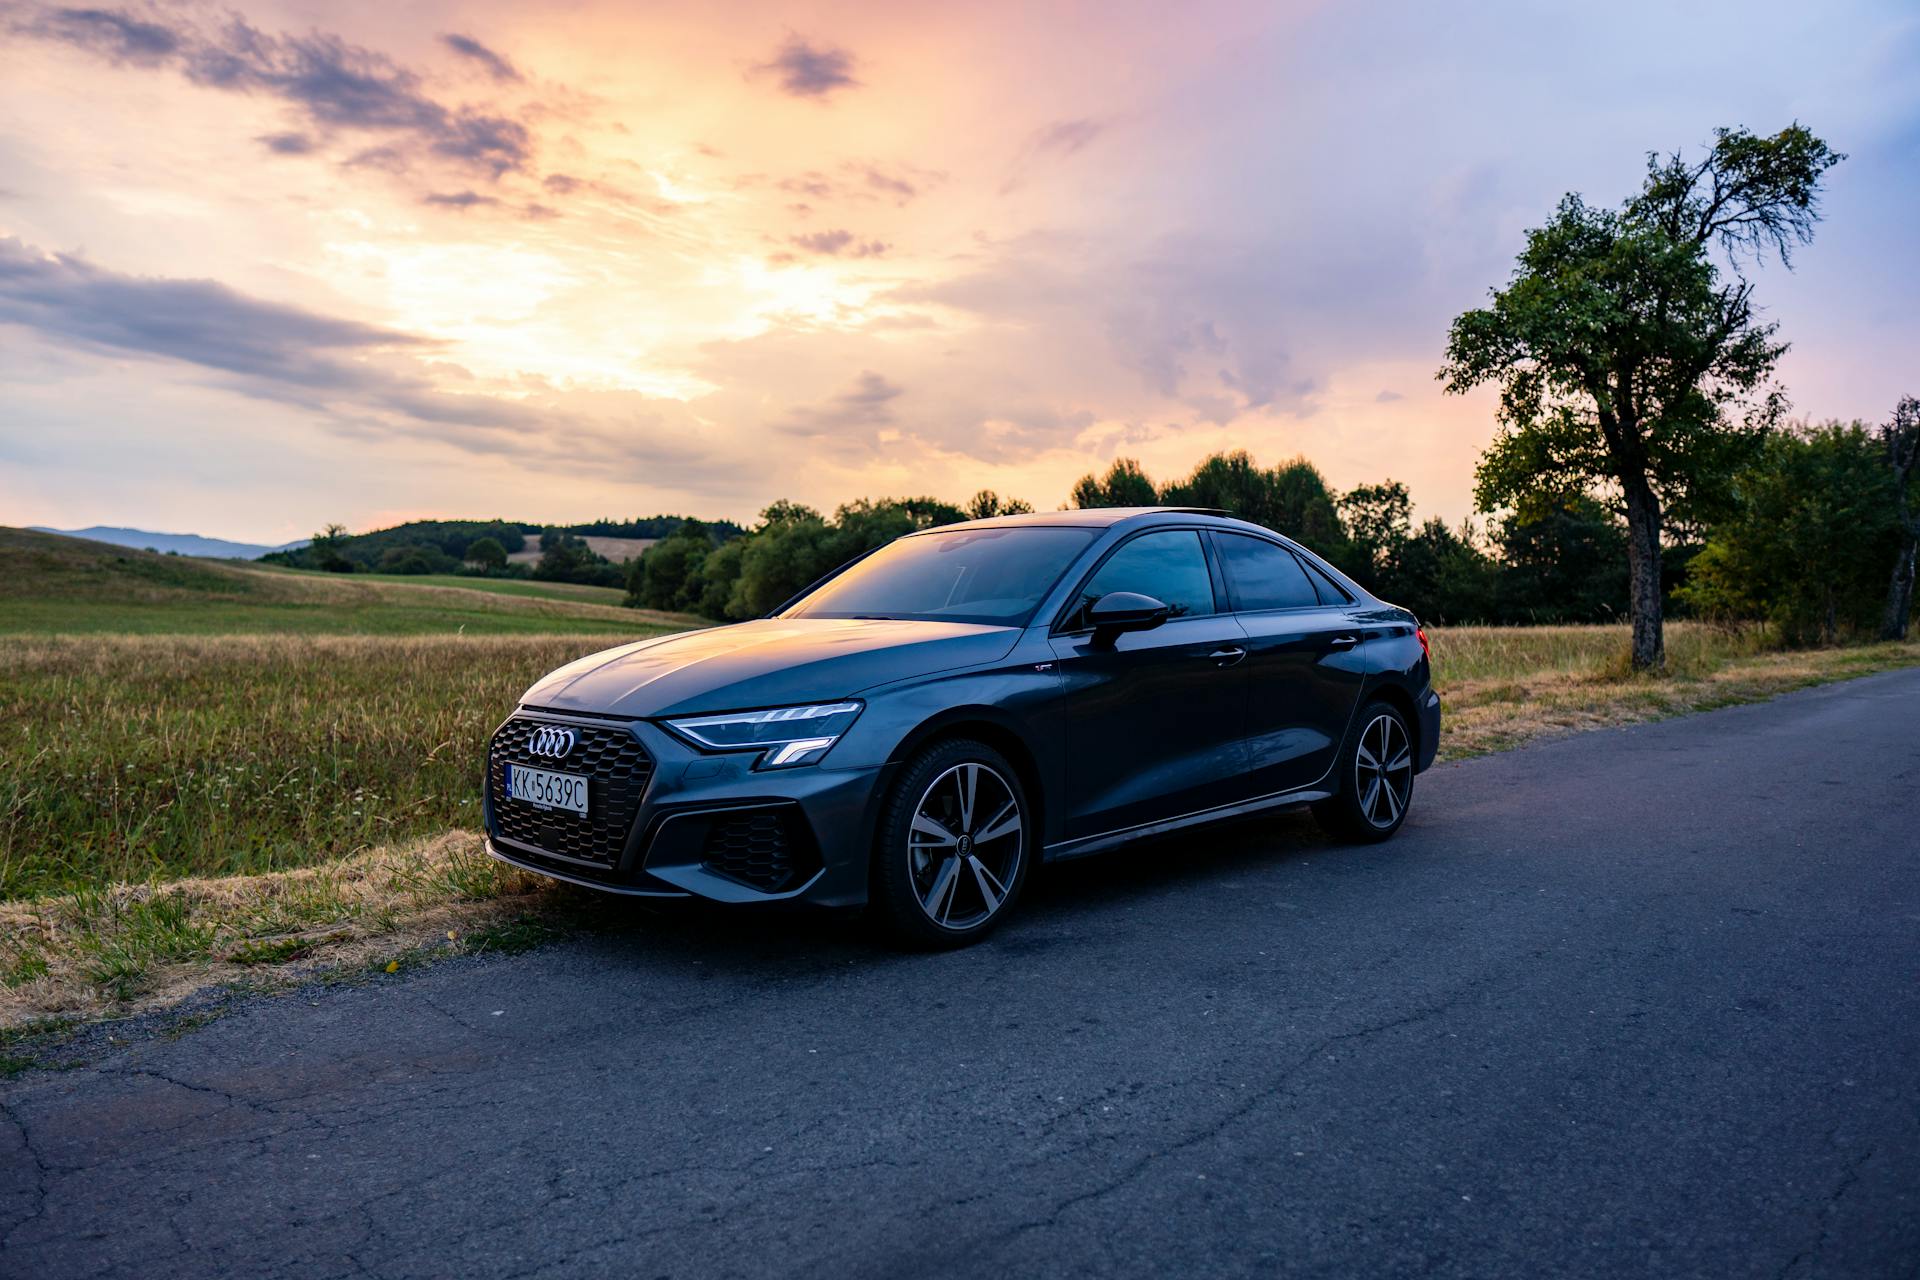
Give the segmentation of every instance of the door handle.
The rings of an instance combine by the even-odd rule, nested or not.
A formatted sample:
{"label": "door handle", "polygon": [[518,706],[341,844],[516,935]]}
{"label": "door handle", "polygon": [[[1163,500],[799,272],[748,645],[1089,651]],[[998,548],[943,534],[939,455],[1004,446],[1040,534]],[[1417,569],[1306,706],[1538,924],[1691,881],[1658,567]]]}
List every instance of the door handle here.
{"label": "door handle", "polygon": [[1234,665],[1246,657],[1246,650],[1238,646],[1230,646],[1213,651],[1207,656],[1219,666],[1228,667]]}
{"label": "door handle", "polygon": [[1346,635],[1333,638],[1328,641],[1329,648],[1347,648],[1351,647],[1359,642],[1359,637],[1354,635]]}

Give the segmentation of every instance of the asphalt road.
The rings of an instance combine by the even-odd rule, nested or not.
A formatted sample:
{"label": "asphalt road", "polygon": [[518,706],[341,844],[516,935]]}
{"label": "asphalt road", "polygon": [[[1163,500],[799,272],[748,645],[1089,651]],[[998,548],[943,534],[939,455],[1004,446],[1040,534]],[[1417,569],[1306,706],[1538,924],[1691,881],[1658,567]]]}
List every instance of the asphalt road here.
{"label": "asphalt road", "polygon": [[1916,1276],[1920,1257],[1920,669],[1681,720],[1599,733],[1438,769],[1421,778],[1409,827],[1382,848],[1337,849],[1289,818],[1060,868],[993,942],[962,954],[900,957],[823,923],[648,922],[513,957],[459,961],[365,986],[258,1000],[195,1033],[113,1049],[87,1068],[28,1076],[0,1088],[0,1273],[10,1276],[698,1276],[1133,1275]]}

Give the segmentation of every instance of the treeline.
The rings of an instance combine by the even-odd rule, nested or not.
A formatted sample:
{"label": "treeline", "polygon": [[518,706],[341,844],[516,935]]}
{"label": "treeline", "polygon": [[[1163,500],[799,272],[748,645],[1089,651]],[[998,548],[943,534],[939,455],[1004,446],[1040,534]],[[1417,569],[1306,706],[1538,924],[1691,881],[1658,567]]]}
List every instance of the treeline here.
{"label": "treeline", "polygon": [[[652,539],[665,538],[685,524],[687,516],[662,515],[624,520],[608,518],[555,528],[502,520],[417,521],[353,536],[341,525],[331,525],[315,535],[308,546],[264,555],[265,562],[338,573],[373,572],[388,574],[461,574],[496,577],[521,577],[619,587],[626,581],[623,567],[592,551],[584,539],[589,536]],[[535,564],[510,563],[508,558],[525,550],[529,536],[538,534],[541,557]],[[722,520],[701,526],[721,540],[741,533],[738,525]]]}
{"label": "treeline", "polygon": [[[1435,518],[1415,525],[1408,488],[1395,480],[1336,493],[1313,463],[1300,458],[1265,469],[1243,451],[1210,455],[1185,478],[1158,485],[1131,459],[1120,459],[1103,475],[1087,475],[1073,487],[1070,506],[1079,508],[1167,505],[1219,508],[1300,540],[1381,597],[1407,604],[1433,622],[1603,622],[1619,619],[1625,608],[1626,580],[1623,527],[1601,504],[1584,496],[1527,517],[1507,517],[1484,535],[1469,523],[1454,531]],[[722,621],[759,617],[844,563],[913,530],[1033,508],[984,490],[962,507],[932,498],[862,500],[839,507],[831,516],[790,502],[776,502],[744,536],[722,541],[697,521],[689,522],[628,566],[629,605],[686,612]]]}
{"label": "treeline", "polygon": [[[1300,540],[1379,596],[1440,624],[1602,623],[1624,620],[1628,607],[1627,529],[1617,505],[1577,490],[1499,514],[1484,526],[1415,520],[1407,486],[1391,480],[1337,492],[1304,457],[1263,468],[1244,450],[1208,456],[1185,478],[1157,483],[1132,459],[1122,459],[1074,484],[1071,507],[1165,506],[1214,507]],[[1766,622],[1788,643],[1831,642],[1883,631],[1893,608],[1910,617],[1913,525],[1904,493],[1920,443],[1920,402],[1906,401],[1889,426],[1793,424],[1755,436],[1712,518],[1666,549],[1662,596],[1675,612],[1727,623]],[[693,613],[722,622],[761,616],[845,562],[913,530],[1032,508],[985,490],[963,507],[930,498],[863,500],[839,507],[830,517],[791,502],[776,503],[742,536],[723,539],[701,522],[690,520],[627,567],[628,605]],[[1888,606],[1889,569],[1908,565],[1907,594]]]}

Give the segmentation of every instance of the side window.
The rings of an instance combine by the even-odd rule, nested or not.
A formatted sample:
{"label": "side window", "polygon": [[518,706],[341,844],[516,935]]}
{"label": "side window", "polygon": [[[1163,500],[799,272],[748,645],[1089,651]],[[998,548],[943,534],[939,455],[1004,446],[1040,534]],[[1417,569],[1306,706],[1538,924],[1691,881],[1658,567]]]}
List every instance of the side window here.
{"label": "side window", "polygon": [[1215,533],[1215,545],[1223,562],[1235,608],[1241,612],[1314,606],[1320,603],[1320,599],[1298,560],[1285,548],[1250,536],[1226,533]]}
{"label": "side window", "polygon": [[1302,559],[1301,562],[1320,595],[1321,603],[1329,605],[1342,605],[1352,603],[1353,599],[1351,595],[1310,562]]}
{"label": "side window", "polygon": [[1160,600],[1168,605],[1173,617],[1201,616],[1215,613],[1211,578],[1199,535],[1188,529],[1144,534],[1126,543],[1100,567],[1081,590],[1080,602],[1068,626],[1080,627],[1085,608],[1100,597],[1114,591],[1137,592]]}

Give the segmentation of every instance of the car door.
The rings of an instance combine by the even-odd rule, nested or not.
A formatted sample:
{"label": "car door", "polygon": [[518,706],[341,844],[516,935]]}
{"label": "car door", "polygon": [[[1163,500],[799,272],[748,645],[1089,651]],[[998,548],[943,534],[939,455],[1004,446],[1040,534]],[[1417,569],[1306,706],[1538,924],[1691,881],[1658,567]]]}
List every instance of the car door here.
{"label": "car door", "polygon": [[1365,678],[1364,635],[1352,618],[1353,601],[1331,580],[1308,567],[1285,546],[1261,537],[1215,530],[1209,535],[1248,649],[1245,735],[1253,795],[1264,795],[1313,785],[1327,773],[1337,754]]}
{"label": "car door", "polygon": [[[1121,544],[1088,577],[1051,641],[1060,675],[1066,751],[1063,839],[1070,840],[1161,821],[1243,798],[1247,759],[1242,741],[1245,639],[1219,592],[1201,533],[1193,528],[1146,531]],[[1168,604],[1172,616],[1156,628],[1119,634],[1108,646],[1098,643],[1080,619],[1091,602],[1112,591],[1138,592]]]}

